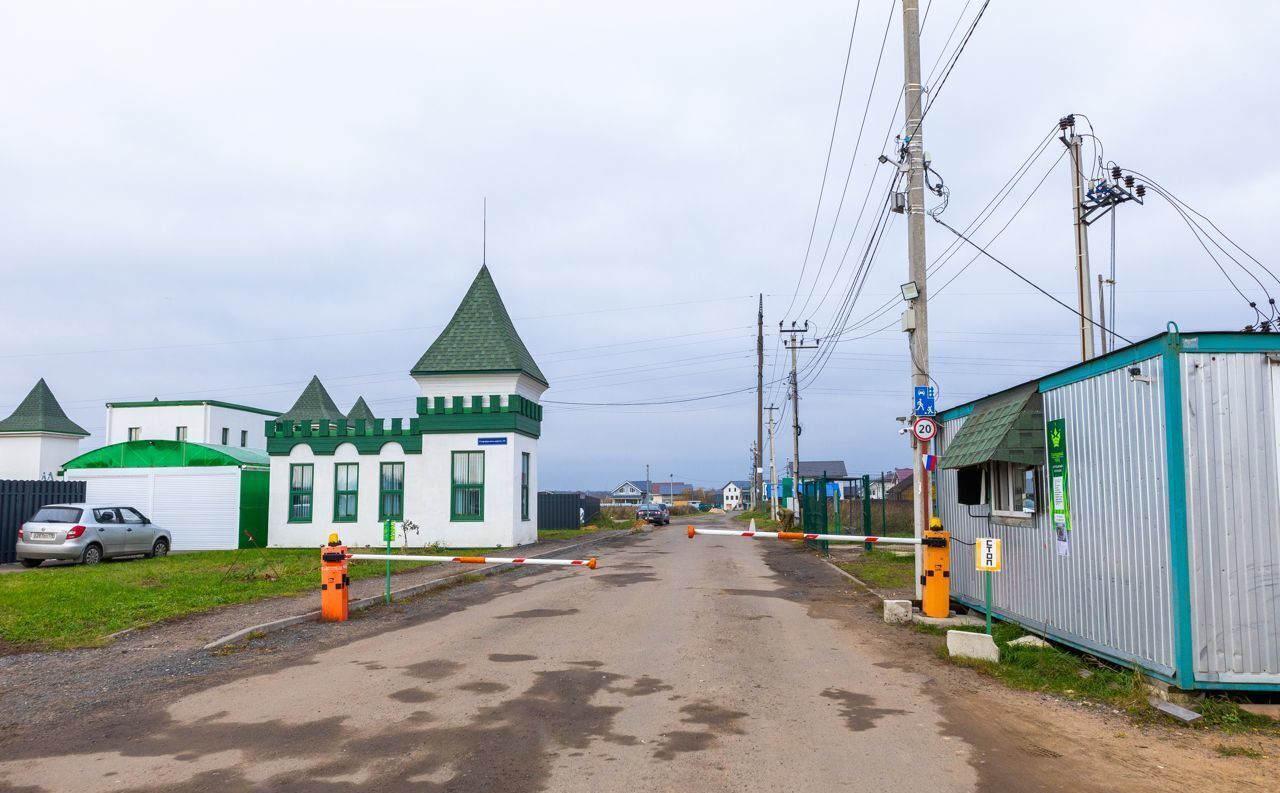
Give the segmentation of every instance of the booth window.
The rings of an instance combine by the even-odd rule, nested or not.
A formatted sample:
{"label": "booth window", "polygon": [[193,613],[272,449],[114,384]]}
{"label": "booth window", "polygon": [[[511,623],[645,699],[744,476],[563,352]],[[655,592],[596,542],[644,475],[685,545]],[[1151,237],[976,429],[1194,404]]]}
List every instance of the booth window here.
{"label": "booth window", "polygon": [[529,490],[530,480],[530,466],[531,454],[526,452],[522,453],[521,472],[521,512],[522,520],[526,521],[530,519],[530,494]]}
{"label": "booth window", "polygon": [[358,463],[340,463],[335,466],[335,483],[334,522],[355,522],[357,518],[358,496]]}
{"label": "booth window", "polygon": [[393,520],[398,521],[403,520],[404,512],[403,506],[404,488],[404,463],[382,463],[380,467],[380,494],[379,498],[380,508],[379,521]]}
{"label": "booth window", "polygon": [[483,509],[484,501],[484,452],[480,451],[452,452],[451,521],[482,521],[484,517]]}
{"label": "booth window", "polygon": [[290,491],[289,522],[310,522],[312,518],[313,492],[313,464],[292,464],[290,468]]}

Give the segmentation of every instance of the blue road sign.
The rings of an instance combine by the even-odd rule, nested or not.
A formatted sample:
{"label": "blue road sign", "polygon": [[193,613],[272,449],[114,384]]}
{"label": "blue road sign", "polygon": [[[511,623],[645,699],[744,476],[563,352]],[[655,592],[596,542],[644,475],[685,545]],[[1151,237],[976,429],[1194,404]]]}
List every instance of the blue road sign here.
{"label": "blue road sign", "polygon": [[916,416],[936,416],[935,393],[935,389],[931,386],[915,386],[913,389],[913,414]]}

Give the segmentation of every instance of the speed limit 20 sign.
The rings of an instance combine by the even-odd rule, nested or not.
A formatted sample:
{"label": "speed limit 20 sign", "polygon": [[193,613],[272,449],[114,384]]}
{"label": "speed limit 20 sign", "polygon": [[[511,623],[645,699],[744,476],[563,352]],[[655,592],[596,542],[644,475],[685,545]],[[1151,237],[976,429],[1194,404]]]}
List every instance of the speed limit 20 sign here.
{"label": "speed limit 20 sign", "polygon": [[912,425],[912,431],[915,437],[921,441],[930,441],[937,435],[937,423],[933,418],[921,416],[915,419]]}

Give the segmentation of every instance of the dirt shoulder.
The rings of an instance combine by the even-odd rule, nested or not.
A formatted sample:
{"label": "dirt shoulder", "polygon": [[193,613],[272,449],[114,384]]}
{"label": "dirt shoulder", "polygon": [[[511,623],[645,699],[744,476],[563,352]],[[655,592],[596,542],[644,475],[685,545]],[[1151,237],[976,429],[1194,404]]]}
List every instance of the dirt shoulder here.
{"label": "dirt shoulder", "polygon": [[[93,704],[116,698],[120,692],[153,683],[203,675],[219,667],[218,654],[201,651],[206,643],[244,628],[313,611],[319,608],[319,589],[295,597],[279,597],[215,609],[165,621],[119,634],[112,643],[101,647],[45,652],[32,652],[0,656],[0,730],[19,723],[28,724],[54,718],[71,703]],[[568,539],[541,542],[519,548],[522,555],[531,556],[585,543],[604,543],[629,536],[628,530],[603,531]],[[465,571],[461,565],[443,564],[419,568],[393,575],[393,588],[399,589],[454,576]],[[383,593],[384,578],[368,578],[351,583],[351,598],[358,599]]]}
{"label": "dirt shoulder", "polygon": [[[1177,789],[1211,791],[1273,790],[1280,775],[1280,739],[1255,736],[1245,737],[1171,726],[1136,724],[1123,712],[1032,692],[1013,690],[974,670],[953,665],[938,656],[945,639],[883,622],[880,600],[833,571],[810,552],[789,544],[774,544],[767,551],[767,562],[794,596],[808,595],[810,615],[835,621],[890,659],[884,665],[924,675],[930,680],[927,693],[936,699],[959,737],[977,747],[986,747],[974,761],[984,791],[1028,790],[1027,779],[1062,779],[1062,791],[1167,791]],[[1220,747],[1246,746],[1264,757],[1225,757],[1218,751]]]}

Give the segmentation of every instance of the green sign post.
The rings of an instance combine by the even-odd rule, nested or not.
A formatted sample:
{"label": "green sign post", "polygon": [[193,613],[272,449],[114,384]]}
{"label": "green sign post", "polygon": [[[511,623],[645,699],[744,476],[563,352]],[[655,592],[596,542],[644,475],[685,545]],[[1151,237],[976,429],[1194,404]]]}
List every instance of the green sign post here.
{"label": "green sign post", "polygon": [[386,543],[386,555],[387,553],[386,568],[385,601],[388,605],[391,601],[391,543],[395,537],[395,525],[393,521],[387,520],[384,524],[384,540]]}
{"label": "green sign post", "polygon": [[1049,469],[1050,496],[1049,500],[1051,516],[1056,531],[1061,532],[1070,531],[1068,466],[1066,448],[1065,419],[1054,419],[1047,423],[1047,442]]}

